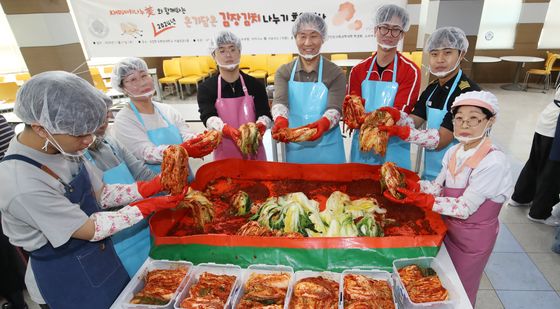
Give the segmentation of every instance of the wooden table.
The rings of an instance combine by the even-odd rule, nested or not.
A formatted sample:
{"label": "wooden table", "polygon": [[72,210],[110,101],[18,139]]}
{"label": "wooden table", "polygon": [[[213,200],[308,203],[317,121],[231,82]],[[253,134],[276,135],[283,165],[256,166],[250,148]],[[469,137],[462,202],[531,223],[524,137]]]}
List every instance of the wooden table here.
{"label": "wooden table", "polygon": [[501,88],[505,90],[518,91],[523,91],[522,87],[519,83],[519,76],[522,68],[525,64],[527,62],[533,63],[538,62],[542,62],[546,59],[543,58],[530,56],[504,56],[499,58],[505,61],[512,62],[516,62],[517,65],[513,81],[513,83],[511,84],[502,85]]}

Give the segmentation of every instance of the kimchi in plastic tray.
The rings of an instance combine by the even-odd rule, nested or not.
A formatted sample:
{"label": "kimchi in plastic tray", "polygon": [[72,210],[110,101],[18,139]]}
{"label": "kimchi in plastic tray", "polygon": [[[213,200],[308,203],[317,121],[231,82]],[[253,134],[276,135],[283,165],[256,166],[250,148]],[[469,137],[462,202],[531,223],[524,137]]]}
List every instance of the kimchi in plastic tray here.
{"label": "kimchi in plastic tray", "polygon": [[[185,261],[155,260],[148,259],[140,269],[134,276],[122,292],[123,298],[119,297],[121,304],[120,308],[149,309],[154,308],[172,308],[176,295],[186,283],[193,268],[193,263]],[[163,305],[134,304],[130,303],[136,293],[140,292],[144,288],[146,275],[151,271],[156,270],[169,270],[178,269],[180,268],[186,268],[186,274],[168,302]]]}
{"label": "kimchi in plastic tray", "polygon": [[[339,282],[342,274],[328,271],[321,272],[315,271],[304,270],[295,272],[294,279],[292,283],[291,293],[288,299],[288,305],[294,300],[295,296],[295,289],[298,282],[303,279],[307,278],[322,277],[336,282],[336,298],[335,307],[327,307],[330,308],[338,308],[340,300]],[[307,305],[313,308],[327,308],[324,303],[314,306],[308,303]],[[307,290],[306,293],[310,293]]]}
{"label": "kimchi in plastic tray", "polygon": [[[452,282],[445,274],[444,270],[436,259],[432,257],[418,257],[420,258],[402,259],[398,259],[393,262],[393,268],[394,272],[393,275],[396,281],[394,292],[399,302],[407,308],[422,308],[426,307],[433,308],[454,308],[459,294]],[[412,301],[408,292],[405,287],[402,279],[397,270],[410,265],[416,265],[423,269],[431,269],[437,274],[442,285],[447,291],[447,299],[442,301],[422,302],[416,302]]]}
{"label": "kimchi in plastic tray", "polygon": [[180,306],[184,299],[190,296],[190,291],[191,287],[197,284],[201,275],[206,272],[215,275],[223,275],[234,276],[235,280],[232,285],[226,303],[224,304],[224,308],[229,308],[237,290],[242,279],[243,271],[240,266],[229,264],[202,263],[194,267],[194,268],[187,283],[178,295],[176,299],[174,308],[177,309],[183,308]]}
{"label": "kimchi in plastic tray", "polygon": [[[344,278],[349,275],[359,275],[367,277],[367,279],[379,280],[387,282],[392,295],[391,297],[392,301],[388,304],[392,303],[394,306],[394,308],[398,308],[395,297],[395,292],[393,279],[390,273],[386,271],[374,269],[349,269],[342,272],[340,280],[340,292],[341,294],[340,309],[346,308],[345,303],[345,294]],[[371,303],[371,300],[367,300],[368,303]]]}
{"label": "kimchi in plastic tray", "polygon": [[283,299],[284,305],[283,309],[288,309],[289,301],[289,296],[291,293],[294,277],[293,268],[289,266],[256,264],[257,265],[251,265],[246,269],[244,274],[243,279],[237,292],[233,304],[233,308],[243,308],[239,306],[246,293],[245,288],[246,283],[250,279],[252,274],[265,275],[274,275],[287,274],[289,277],[288,281],[286,294]]}

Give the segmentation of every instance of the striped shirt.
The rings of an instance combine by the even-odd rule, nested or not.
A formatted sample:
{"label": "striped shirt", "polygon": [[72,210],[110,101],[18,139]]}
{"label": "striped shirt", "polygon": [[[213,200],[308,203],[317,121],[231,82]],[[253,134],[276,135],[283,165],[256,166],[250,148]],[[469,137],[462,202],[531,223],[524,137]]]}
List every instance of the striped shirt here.
{"label": "striped shirt", "polygon": [[3,159],[5,153],[11,140],[14,136],[14,131],[5,118],[1,115],[0,116],[0,160]]}

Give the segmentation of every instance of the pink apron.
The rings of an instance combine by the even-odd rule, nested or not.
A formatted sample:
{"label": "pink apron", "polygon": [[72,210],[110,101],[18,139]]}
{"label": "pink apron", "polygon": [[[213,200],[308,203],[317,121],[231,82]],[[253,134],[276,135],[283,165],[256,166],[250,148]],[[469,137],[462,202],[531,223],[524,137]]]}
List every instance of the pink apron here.
{"label": "pink apron", "polygon": [[[479,209],[465,220],[446,216],[442,216],[448,229],[444,242],[454,265],[471,303],[474,307],[477,293],[482,275],[497,238],[499,227],[498,216],[502,205],[487,199],[479,208]],[[460,197],[467,188],[450,188],[444,187],[443,192],[443,196],[448,197]],[[480,158],[492,151],[487,147],[482,147],[472,156],[477,158],[476,165],[480,162]],[[455,152],[451,157],[454,162]],[[470,166],[474,169],[476,166]]]}
{"label": "pink apron", "polygon": [[[215,105],[219,116],[223,122],[234,128],[238,128],[243,124],[256,121],[254,102],[253,96],[250,96],[247,91],[242,75],[240,75],[244,96],[233,98],[221,98],[221,76],[218,76],[218,93]],[[218,160],[230,158],[236,158],[266,161],[266,154],[262,142],[259,146],[257,154],[249,156],[249,158],[243,156],[243,155],[235,143],[229,138],[223,138],[222,141],[214,152],[214,159]]]}

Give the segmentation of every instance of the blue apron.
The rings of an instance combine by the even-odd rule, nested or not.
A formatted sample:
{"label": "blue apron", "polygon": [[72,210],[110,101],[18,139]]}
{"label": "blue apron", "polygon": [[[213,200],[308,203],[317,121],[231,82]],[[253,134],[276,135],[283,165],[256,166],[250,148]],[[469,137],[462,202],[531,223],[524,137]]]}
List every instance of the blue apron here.
{"label": "blue apron", "polygon": [[[169,126],[150,130],[147,130],[147,134],[149,139],[153,144],[157,146],[162,145],[175,145],[183,143],[182,137],[178,128],[174,125],[160,112],[158,108],[154,105],[155,111],[161,115],[161,116],[168,125]],[[140,114],[134,104],[131,101],[129,104],[131,108],[134,112],[137,118],[144,127],[146,126]],[[161,173],[161,164],[145,164],[153,171],[157,173]],[[189,173],[189,177],[193,174]]]}
{"label": "blue apron", "polygon": [[[449,100],[456,88],[462,75],[462,70],[459,71],[450,89],[442,109],[431,108],[431,98],[438,86],[437,85],[426,100],[427,108],[427,129],[439,129],[444,118],[448,111]],[[446,151],[454,145],[458,143],[454,138],[451,143],[444,148],[438,151],[434,150],[424,149],[424,170],[422,175],[422,179],[427,180],[431,180],[435,179],[442,169],[442,161]]]}
{"label": "blue apron", "polygon": [[[42,296],[50,307],[54,309],[67,308],[71,309],[78,308],[109,308],[114,301],[129,281],[129,276],[117,256],[110,238],[95,242],[88,241],[74,238],[70,238],[64,245],[55,248],[49,243],[38,249],[30,252],[33,271]],[[20,155],[9,155],[3,160],[18,160],[26,162],[39,168],[55,178],[65,186],[66,191],[65,195],[70,202],[79,204],[81,209],[89,216],[94,213],[100,211],[87,171],[83,163],[80,165],[79,172],[69,184],[64,183],[57,175],[45,166],[27,157]]]}
{"label": "blue apron", "polygon": [[[147,258],[150,250],[150,235],[148,221],[145,219],[134,225],[111,236],[114,246],[116,252],[130,277],[132,278],[136,273]],[[120,164],[103,172],[103,182],[106,184],[134,184],[135,180],[123,159],[118,156],[116,151],[110,143],[103,141],[113,150],[113,154],[122,162]],[[90,154],[86,150],[85,157],[95,164],[95,161]]]}
{"label": "blue apron", "polygon": [[[302,126],[317,121],[322,117],[327,107],[328,97],[328,89],[322,82],[323,59],[321,55],[318,71],[318,82],[300,82],[294,81],[294,77],[299,60],[299,58],[295,61],[288,84],[289,102],[289,122],[291,128]],[[330,163],[334,164],[345,163],[345,156],[342,135],[337,124],[316,141],[312,141],[297,143],[290,143],[286,144],[286,152],[287,162],[298,163]]]}
{"label": "blue apron", "polygon": [[[393,162],[399,166],[407,169],[411,169],[410,154],[410,144],[397,137],[390,137],[387,147],[386,155],[383,157],[370,151],[364,152],[360,150],[359,139],[360,129],[354,131],[351,150],[351,162],[355,162],[371,164],[382,164],[387,161]],[[365,99],[365,112],[371,112],[385,106],[394,106],[394,102],[398,89],[398,83],[396,82],[398,62],[398,58],[395,53],[393,67],[392,82],[387,82],[383,81],[369,80],[374,64],[376,61],[376,56],[373,58],[366,77],[361,84],[362,97]]]}

